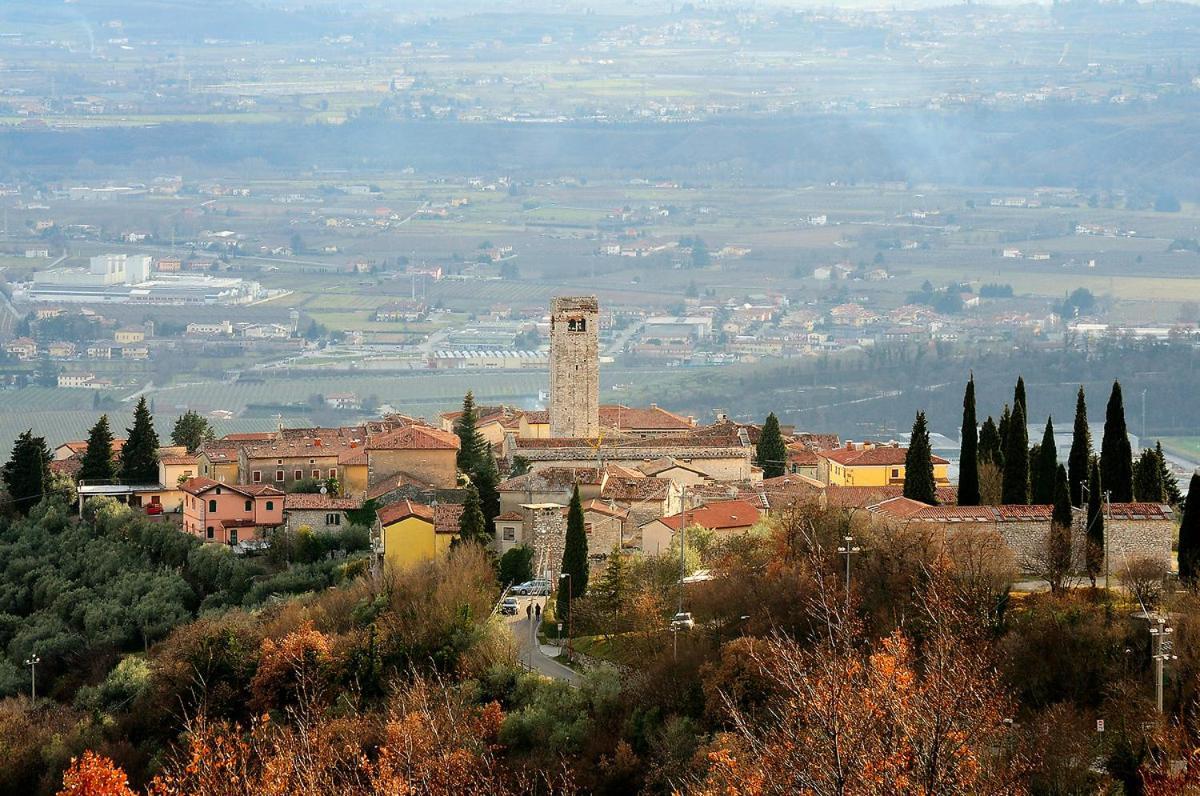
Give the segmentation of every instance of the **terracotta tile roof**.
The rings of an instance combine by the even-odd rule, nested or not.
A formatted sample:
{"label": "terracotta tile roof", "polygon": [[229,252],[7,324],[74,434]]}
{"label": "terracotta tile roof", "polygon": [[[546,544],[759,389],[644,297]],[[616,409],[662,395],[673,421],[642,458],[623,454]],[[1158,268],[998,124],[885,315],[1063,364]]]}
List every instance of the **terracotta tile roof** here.
{"label": "terracotta tile roof", "polygon": [[793,445],[802,446],[810,450],[835,449],[841,447],[841,442],[838,434],[830,433],[804,432],[798,432],[793,435],[795,440]]}
{"label": "terracotta tile roof", "polygon": [[594,468],[546,467],[507,479],[498,485],[498,491],[512,492],[569,490],[576,484],[598,486],[603,481],[604,471]]}
{"label": "terracotta tile roof", "polygon": [[365,448],[353,448],[343,450],[339,453],[338,460],[339,464],[347,466],[364,466],[369,464]]}
{"label": "terracotta tile roof", "polygon": [[524,520],[524,515],[520,512],[512,511],[503,513],[497,516],[494,520],[501,521],[515,522]]}
{"label": "terracotta tile roof", "polygon": [[1170,519],[1174,516],[1171,508],[1167,505],[1155,503],[1112,503],[1108,508],[1109,516],[1114,519]]}
{"label": "terracotta tile roof", "polygon": [[601,490],[600,497],[605,500],[632,501],[661,500],[666,499],[672,484],[670,479],[651,477],[641,478],[609,478]]}
{"label": "terracotta tile roof", "polygon": [[1038,520],[1049,520],[1052,516],[1054,506],[1048,505],[1004,505],[994,507],[999,518],[1003,521]]}
{"label": "terracotta tile roof", "polygon": [[598,499],[593,499],[582,504],[582,508],[584,512],[592,512],[601,514],[612,517],[621,518],[628,517],[629,511],[616,506],[611,506],[607,503]]}
{"label": "terracotta tile roof", "polygon": [[459,438],[455,434],[425,426],[411,425],[371,438],[367,444],[368,450],[458,450],[460,446]]}
{"label": "terracotta tile roof", "polygon": [[441,534],[459,534],[460,517],[464,508],[462,504],[439,503],[434,508],[434,524],[435,532]]}
{"label": "terracotta tile roof", "polygon": [[334,497],[317,493],[290,493],[285,496],[284,503],[284,510],[319,510],[342,511],[352,510],[360,508],[362,504],[360,500],[350,497]]}
{"label": "terracotta tile roof", "polygon": [[643,474],[651,476],[655,476],[668,470],[678,468],[708,478],[707,473],[677,460],[672,457],[663,457],[643,464],[638,466],[638,470]]}
{"label": "terracotta tile roof", "polygon": [[[74,454],[82,456],[87,451],[87,441],[74,440],[62,443],[60,447],[65,446]],[[112,450],[114,454],[120,453],[125,443],[125,438],[113,438],[112,445]]]}
{"label": "terracotta tile roof", "polygon": [[49,464],[49,468],[51,472],[76,477],[82,466],[82,459],[76,455],[69,458],[60,460],[52,460]]}
{"label": "terracotta tile roof", "polygon": [[238,485],[220,482],[204,477],[194,477],[186,480],[179,486],[181,490],[193,495],[199,495],[215,487],[223,487],[237,493],[249,496],[274,495],[285,495],[282,491],[273,486],[261,484]]}
{"label": "terracotta tile roof", "polygon": [[[751,527],[760,519],[760,512],[756,506],[746,500],[734,500],[709,503],[701,507],[690,509],[685,513],[689,525],[696,525],[711,530],[728,530]],[[673,530],[678,530],[683,523],[685,512],[663,517],[661,521]]]}
{"label": "terracotta tile roof", "polygon": [[[847,508],[856,507],[866,507],[889,498],[903,496],[903,486],[829,486],[825,488],[824,494],[827,505]],[[935,494],[940,505],[948,505],[956,503],[956,487],[937,487]]]}
{"label": "terracotta tile roof", "polygon": [[410,486],[422,489],[434,489],[435,485],[405,473],[397,473],[385,477],[369,485],[366,495],[366,499],[377,499],[405,486]]}
{"label": "terracotta tile roof", "polygon": [[549,412],[545,410],[538,410],[536,411],[528,411],[524,413],[524,417],[527,422],[532,425],[549,425]]}
{"label": "terracotta tile roof", "polygon": [[816,452],[804,447],[799,447],[800,443],[794,443],[788,447],[787,458],[788,463],[800,466],[817,466],[819,457]]}
{"label": "terracotta tile roof", "polygon": [[225,435],[219,439],[211,442],[219,444],[225,442],[232,443],[259,442],[272,440],[276,437],[276,432],[251,432],[247,433],[235,433]]}
{"label": "terracotta tile roof", "polygon": [[[907,452],[906,448],[888,445],[863,449],[857,446],[853,449],[843,448],[819,451],[817,455],[835,462],[844,466],[895,466],[904,464]],[[931,459],[934,464],[949,464],[945,459],[932,454]]]}
{"label": "terracotta tile roof", "polygon": [[653,405],[649,407],[630,407],[619,404],[599,406],[599,421],[602,426],[624,430],[668,431],[672,430],[685,431],[694,428],[694,421]]}
{"label": "terracotta tile roof", "polygon": [[416,517],[432,524],[435,516],[433,507],[405,499],[376,510],[376,514],[381,526],[390,525],[408,517]]}
{"label": "terracotta tile roof", "polygon": [[162,464],[174,466],[193,465],[198,462],[198,457],[194,454],[168,454],[166,455],[160,455],[159,459]]}

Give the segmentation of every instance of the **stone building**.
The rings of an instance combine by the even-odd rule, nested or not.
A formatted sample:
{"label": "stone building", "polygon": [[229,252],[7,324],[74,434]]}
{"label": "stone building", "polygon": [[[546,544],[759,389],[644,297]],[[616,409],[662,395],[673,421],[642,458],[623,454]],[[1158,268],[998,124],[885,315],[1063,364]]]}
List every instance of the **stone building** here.
{"label": "stone building", "polygon": [[598,300],[593,296],[579,297],[555,297],[551,309],[550,350],[550,431],[552,437],[593,438],[599,436],[599,315]]}

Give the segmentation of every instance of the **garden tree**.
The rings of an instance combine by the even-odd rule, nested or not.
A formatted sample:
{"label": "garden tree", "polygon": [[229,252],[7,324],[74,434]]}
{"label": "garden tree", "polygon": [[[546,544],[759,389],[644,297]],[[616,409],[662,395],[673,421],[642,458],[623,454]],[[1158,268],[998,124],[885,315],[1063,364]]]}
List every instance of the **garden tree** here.
{"label": "garden tree", "polygon": [[36,382],[39,386],[52,388],[57,386],[59,368],[51,361],[48,352],[43,351],[39,358],[36,374]]}
{"label": "garden tree", "polygon": [[1029,455],[1026,422],[1022,406],[1017,404],[1007,424],[1007,436],[1005,440],[1003,474],[1002,501],[1005,505],[1024,504],[1029,503]]}
{"label": "garden tree", "polygon": [[501,585],[508,585],[528,582],[534,578],[533,567],[533,549],[527,545],[518,545],[505,552],[500,558],[498,564],[498,577]]}
{"label": "garden tree", "polygon": [[43,437],[34,437],[31,429],[19,435],[14,444],[9,461],[4,466],[0,473],[12,505],[21,514],[28,514],[31,508],[41,500],[49,482],[49,464],[51,455]]}
{"label": "garden tree", "polygon": [[767,417],[762,428],[759,440],[756,447],[756,463],[763,469],[763,478],[773,478],[781,476],[786,472],[787,454],[787,447],[781,432],[777,416],[772,412]]}
{"label": "garden tree", "polygon": [[964,391],[962,427],[960,434],[960,467],[957,499],[958,505],[980,505],[979,475],[979,450],[978,427],[976,416],[975,386],[972,373]]}
{"label": "garden tree", "polygon": [[602,632],[607,636],[623,632],[621,610],[630,601],[634,587],[630,565],[624,552],[616,545],[609,554],[605,568],[592,590],[591,600],[597,609],[602,619]]}
{"label": "garden tree", "polygon": [[479,460],[478,466],[471,474],[472,482],[478,493],[486,528],[492,528],[495,518],[500,514],[500,497],[498,492],[499,476],[497,464],[490,446],[487,446]]}
{"label": "garden tree", "polygon": [[1119,381],[1114,381],[1107,407],[1100,457],[1101,480],[1105,489],[1109,491],[1111,501],[1117,503],[1127,503],[1133,499],[1132,454],[1126,425],[1121,387]]}
{"label": "garden tree", "polygon": [[477,429],[478,418],[472,391],[468,391],[464,397],[462,407],[462,411],[455,425],[455,429],[460,441],[460,447],[457,456],[457,464],[459,471],[468,474],[473,473],[478,466],[480,453],[484,444]]}
{"label": "garden tree", "polygon": [[1200,574],[1200,470],[1192,475],[1180,527],[1178,549],[1178,563],[1180,578],[1193,585]]}
{"label": "garden tree", "polygon": [[134,413],[134,422],[132,428],[127,429],[127,438],[120,455],[120,477],[125,483],[142,484],[156,483],[158,479],[158,457],[159,439],[153,425],[153,420],[144,396],[140,398]]}
{"label": "garden tree", "polygon": [[110,480],[116,478],[116,464],[113,454],[113,438],[107,415],[102,415],[90,431],[85,452],[82,458],[78,475],[79,480]]}
{"label": "garden tree", "polygon": [[1053,509],[1049,535],[1045,570],[1052,592],[1059,593],[1072,569],[1072,511],[1065,467],[1059,463],[1054,470]]}
{"label": "garden tree", "polygon": [[937,505],[936,491],[929,434],[924,412],[918,412],[915,418],[909,443],[905,458],[905,479],[903,489],[904,497],[932,505]]}
{"label": "garden tree", "polygon": [[1154,449],[1146,448],[1142,452],[1138,460],[1133,464],[1133,496],[1135,501],[1142,502],[1160,503],[1165,501],[1165,491],[1162,479],[1162,470],[1158,455]]}
{"label": "garden tree", "polygon": [[174,445],[186,447],[188,453],[193,453],[206,441],[215,438],[215,433],[207,419],[193,410],[188,410],[178,417],[171,433],[171,440]]}
{"label": "garden tree", "polygon": [[1093,454],[1090,430],[1088,426],[1086,401],[1083,386],[1078,389],[1074,421],[1072,443],[1068,458],[1068,478],[1072,505],[1078,507],[1083,505],[1083,487],[1089,476],[1089,464]]}
{"label": "garden tree", "polygon": [[980,428],[978,444],[978,462],[983,463],[988,463],[998,466],[1002,465],[1003,459],[1003,439],[996,424],[990,415],[984,422]]}
{"label": "garden tree", "polygon": [[1005,404],[1001,413],[998,423],[998,431],[1002,455],[1005,452],[1011,423],[1012,412],[1008,404]]}
{"label": "garden tree", "polygon": [[459,521],[459,540],[464,543],[473,542],[486,546],[491,543],[493,535],[488,533],[484,515],[482,511],[479,493],[473,484],[466,486],[466,495]]}
{"label": "garden tree", "polygon": [[1105,533],[1103,508],[1104,496],[1102,489],[1102,474],[1097,459],[1093,456],[1090,466],[1087,493],[1087,502],[1085,536],[1085,555],[1086,569],[1093,588],[1096,584],[1096,579],[1104,564]]}
{"label": "garden tree", "polygon": [[1028,418],[1029,414],[1026,398],[1026,393],[1025,384],[1023,380],[1023,376],[1019,376],[1014,391],[1014,412],[1016,406],[1020,406],[1025,417]]}
{"label": "garden tree", "polygon": [[561,568],[562,577],[557,585],[556,615],[565,619],[569,616],[571,601],[584,596],[587,592],[589,571],[588,546],[584,517],[577,483],[576,483],[568,509],[567,524]]}
{"label": "garden tree", "polygon": [[96,754],[90,750],[84,752],[81,758],[72,758],[70,766],[63,776],[62,788],[58,792],[57,796],[134,796],[134,792],[129,788],[127,774],[109,758]]}
{"label": "garden tree", "polygon": [[1180,491],[1176,477],[1168,465],[1160,442],[1156,442],[1155,452],[1158,460],[1160,471],[1160,478],[1162,482],[1165,500],[1173,506],[1178,506],[1183,498]]}
{"label": "garden tree", "polygon": [[532,466],[531,462],[527,457],[519,455],[514,455],[512,459],[509,472],[509,478],[527,474],[531,470]]}
{"label": "garden tree", "polygon": [[[1031,503],[1038,505],[1051,505],[1055,499],[1055,481],[1058,464],[1052,420],[1049,416],[1041,443],[1035,447],[1037,452],[1037,462],[1035,466],[1031,453],[1031,472],[1030,485]],[[1066,474],[1064,469],[1064,479]]]}

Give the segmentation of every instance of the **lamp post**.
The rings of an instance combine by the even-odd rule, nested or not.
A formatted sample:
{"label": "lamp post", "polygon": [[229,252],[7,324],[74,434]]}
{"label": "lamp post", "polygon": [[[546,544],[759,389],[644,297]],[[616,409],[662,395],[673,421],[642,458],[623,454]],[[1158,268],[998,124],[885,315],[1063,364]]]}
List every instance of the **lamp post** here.
{"label": "lamp post", "polygon": [[838,548],[838,553],[845,556],[845,606],[846,616],[848,617],[850,612],[851,572],[851,556],[857,553],[861,552],[861,548],[853,545],[853,537],[848,533],[843,537],[844,545]]}
{"label": "lamp post", "polygon": [[1169,637],[1175,630],[1166,626],[1166,619],[1160,615],[1150,620],[1151,624],[1149,631],[1152,637],[1154,648],[1152,658],[1155,664],[1156,696],[1157,713],[1162,714],[1163,710],[1163,690],[1164,666],[1165,662],[1178,659],[1173,653],[1173,645]]}
{"label": "lamp post", "polygon": [[560,573],[560,581],[565,577],[567,581],[568,595],[568,623],[567,656],[569,662],[573,657],[573,608],[572,604],[573,600],[573,582],[571,573]]}
{"label": "lamp post", "polygon": [[31,671],[31,701],[36,702],[36,665],[40,663],[41,659],[35,653],[29,658],[24,661],[25,665],[30,667]]}

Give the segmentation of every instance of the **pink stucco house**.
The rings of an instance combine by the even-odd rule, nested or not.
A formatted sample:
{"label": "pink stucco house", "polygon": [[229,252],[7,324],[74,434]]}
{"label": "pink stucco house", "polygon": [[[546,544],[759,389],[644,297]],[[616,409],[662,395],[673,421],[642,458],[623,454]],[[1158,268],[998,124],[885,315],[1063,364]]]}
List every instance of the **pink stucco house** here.
{"label": "pink stucco house", "polygon": [[193,477],[183,482],[180,489],[184,492],[183,507],[183,530],[205,541],[234,545],[243,542],[263,540],[272,529],[284,523],[284,492],[273,486],[258,484],[234,485],[202,477]]}

